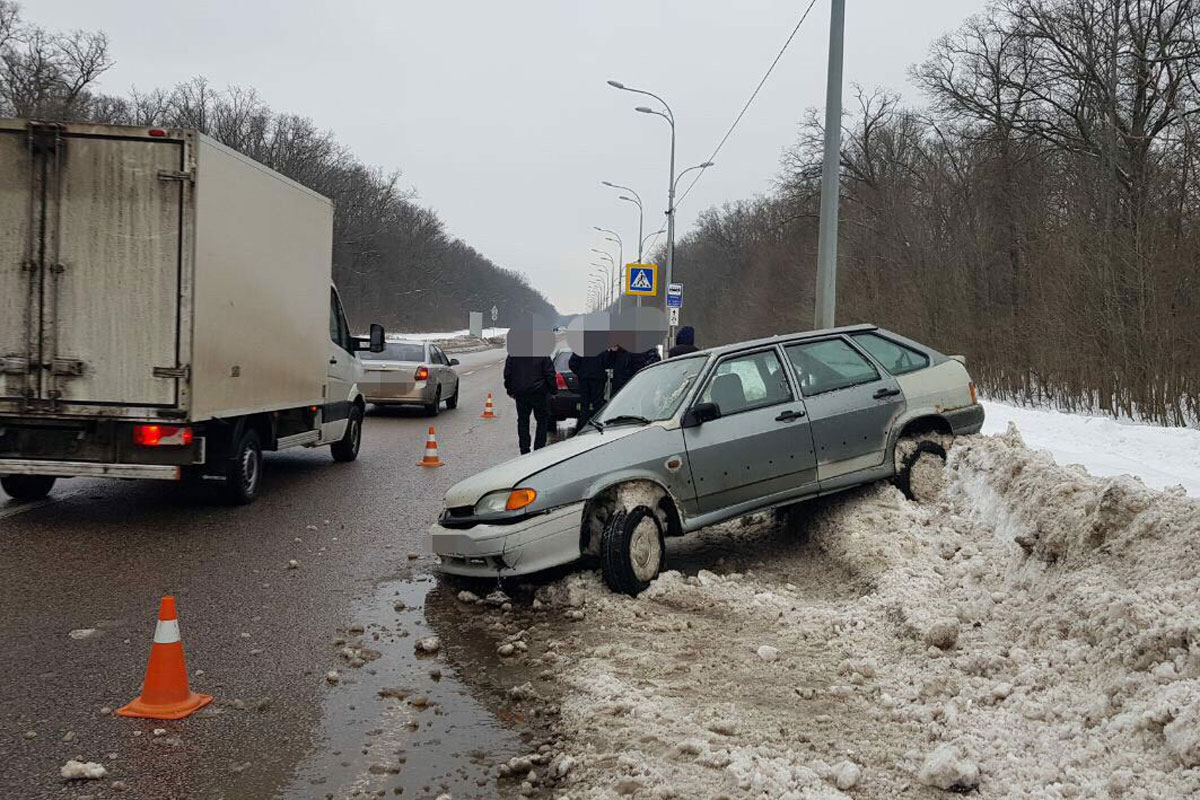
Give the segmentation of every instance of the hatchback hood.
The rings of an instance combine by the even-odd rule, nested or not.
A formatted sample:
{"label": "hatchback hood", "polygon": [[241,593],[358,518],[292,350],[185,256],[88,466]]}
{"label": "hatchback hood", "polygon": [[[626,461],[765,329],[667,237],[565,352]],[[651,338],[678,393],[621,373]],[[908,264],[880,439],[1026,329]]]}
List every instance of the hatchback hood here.
{"label": "hatchback hood", "polygon": [[578,455],[603,446],[643,430],[644,426],[630,425],[606,430],[603,434],[596,433],[573,437],[489,468],[457,483],[447,491],[444,500],[445,507],[472,506],[484,495],[493,491],[516,488],[524,480],[532,475]]}

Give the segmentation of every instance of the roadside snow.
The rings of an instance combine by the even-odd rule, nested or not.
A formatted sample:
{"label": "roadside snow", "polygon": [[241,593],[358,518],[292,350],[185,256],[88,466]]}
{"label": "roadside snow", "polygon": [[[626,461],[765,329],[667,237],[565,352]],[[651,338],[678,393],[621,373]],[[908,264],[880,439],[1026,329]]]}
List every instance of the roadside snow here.
{"label": "roadside snow", "polygon": [[[456,331],[412,333],[388,332],[388,338],[423,341],[450,340],[458,338],[464,338],[470,335],[470,329],[464,329]],[[506,336],[509,328],[501,327],[491,327],[485,326],[482,333],[486,337]]]}
{"label": "roadside snow", "polygon": [[[589,800],[631,798],[759,798],[936,797],[973,789],[983,798],[1179,798],[1200,795],[1200,502],[1177,490],[1158,493],[1129,478],[1099,479],[1028,448],[1014,429],[999,437],[965,437],[951,449],[942,499],[927,505],[911,503],[890,485],[880,484],[808,504],[798,528],[785,528],[764,515],[697,534],[669,548],[677,570],[664,573],[637,599],[609,593],[596,573],[575,574],[537,591],[555,645],[541,657],[561,692],[555,732],[575,766],[559,785],[557,797]],[[562,610],[586,612],[587,626],[563,621]]]}
{"label": "roadside snow", "polygon": [[1200,497],[1200,430],[1185,428],[1168,428],[1109,418],[1067,413],[1054,410],[1020,407],[983,400],[986,415],[983,434],[1003,433],[1011,422],[1015,423],[1029,448],[1049,450],[1060,465],[1081,464],[1093,475],[1108,477],[1130,475],[1140,478],[1147,486],[1160,490],[1181,484],[1191,496]]}

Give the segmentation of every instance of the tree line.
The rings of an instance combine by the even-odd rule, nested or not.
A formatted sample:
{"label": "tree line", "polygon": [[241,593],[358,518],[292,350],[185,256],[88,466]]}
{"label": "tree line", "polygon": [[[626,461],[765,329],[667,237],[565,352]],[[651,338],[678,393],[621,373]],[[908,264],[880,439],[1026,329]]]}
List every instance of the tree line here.
{"label": "tree line", "polygon": [[[856,90],[843,126],[838,323],[874,322],[968,359],[973,376],[990,397],[1129,416],[1178,425],[1200,421],[1200,0],[995,0],[986,11],[938,39],[910,75],[928,99],[923,107],[909,107],[893,92]],[[707,344],[812,327],[822,130],[819,116],[810,112],[770,194],[708,210],[676,247],[675,275],[688,286],[683,322],[694,321]],[[738,298],[725,296],[736,283]]]}
{"label": "tree line", "polygon": [[96,82],[113,65],[106,36],[100,32],[54,32],[22,20],[17,4],[0,0],[0,115],[52,121],[73,121],[195,129],[334,200],[333,274],[353,325],[379,321],[392,330],[442,330],[466,327],[468,310],[500,309],[500,326],[527,314],[557,315],[551,304],[519,272],[499,266],[461,240],[450,236],[435,212],[416,203],[413,193],[401,187],[399,174],[366,165],[332,134],[304,116],[273,111],[252,89],[233,87],[217,90],[200,77],[177,86],[119,96],[98,92]]}

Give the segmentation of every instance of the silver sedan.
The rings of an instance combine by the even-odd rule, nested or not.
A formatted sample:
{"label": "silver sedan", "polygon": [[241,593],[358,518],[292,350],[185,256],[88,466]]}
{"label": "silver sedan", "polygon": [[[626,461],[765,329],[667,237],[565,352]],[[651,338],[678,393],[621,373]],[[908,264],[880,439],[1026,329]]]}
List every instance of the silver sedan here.
{"label": "silver sedan", "polygon": [[951,438],[980,431],[985,416],[962,358],[952,357],[875,326],[863,325],[744,342],[663,361],[636,374],[577,436],[486,470],[457,484],[446,493],[442,515],[430,531],[429,544],[447,574],[492,578],[526,574],[597,555],[605,581],[613,590],[636,595],[660,572],[665,560],[665,539],[754,512],[785,506],[873,481],[891,479],[913,498],[936,486]]}
{"label": "silver sedan", "polygon": [[409,340],[405,341],[387,341],[382,352],[361,354],[363,369],[361,387],[367,402],[379,405],[421,405],[429,416],[436,416],[443,401],[447,409],[456,409],[459,395],[459,377],[453,368],[459,364],[457,359],[450,358],[434,343]]}

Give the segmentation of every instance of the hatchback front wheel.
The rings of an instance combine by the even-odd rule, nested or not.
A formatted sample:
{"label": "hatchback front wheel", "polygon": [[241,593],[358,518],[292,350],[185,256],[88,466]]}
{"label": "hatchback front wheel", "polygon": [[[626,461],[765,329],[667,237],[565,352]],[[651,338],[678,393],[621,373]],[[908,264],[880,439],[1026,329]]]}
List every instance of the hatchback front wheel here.
{"label": "hatchback front wheel", "polygon": [[662,527],[655,512],[649,506],[639,505],[630,510],[620,510],[610,518],[601,535],[600,546],[601,569],[605,582],[613,591],[635,596],[648,587],[661,571],[665,561],[665,545]]}

